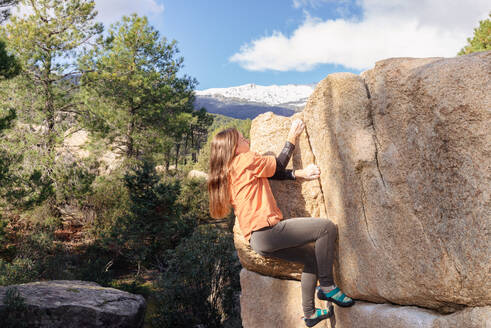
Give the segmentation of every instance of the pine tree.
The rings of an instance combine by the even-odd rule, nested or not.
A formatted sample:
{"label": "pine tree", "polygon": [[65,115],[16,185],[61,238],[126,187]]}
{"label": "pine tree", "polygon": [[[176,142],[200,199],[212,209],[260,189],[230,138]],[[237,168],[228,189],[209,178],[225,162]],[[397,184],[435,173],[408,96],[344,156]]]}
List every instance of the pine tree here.
{"label": "pine tree", "polygon": [[[491,50],[491,21],[488,17],[488,19],[480,21],[479,27],[474,29],[474,35],[472,39],[470,38],[467,39],[468,43],[465,47],[461,49],[458,55],[462,55],[469,54],[475,52]],[[491,19],[491,12],[489,16]]]}
{"label": "pine tree", "polygon": [[22,0],[18,2],[33,14],[21,16],[12,15],[5,26],[0,26],[0,38],[7,40],[7,51],[15,56],[21,67],[19,76],[9,81],[0,81],[0,101],[9,107],[16,109],[18,122],[6,138],[0,139],[0,148],[5,149],[14,157],[20,161],[15,170],[18,178],[15,189],[9,191],[9,198],[21,200],[27,206],[49,200],[60,190],[66,190],[66,179],[79,177],[69,171],[82,172],[77,167],[65,168],[63,158],[59,156],[58,146],[62,144],[66,131],[76,123],[76,117],[81,112],[75,96],[78,88],[77,79],[80,74],[76,60],[83,49],[89,46],[89,42],[102,33],[102,25],[93,21],[96,14],[94,0]]}
{"label": "pine tree", "polygon": [[[0,80],[5,79],[10,79],[14,77],[19,73],[20,67],[14,56],[8,54],[5,48],[5,43],[0,40]],[[0,185],[4,188],[9,188],[11,179],[10,174],[10,159],[7,153],[0,149]],[[10,128],[16,117],[16,113],[14,109],[9,108],[7,109],[3,108],[3,104],[0,102],[0,138],[4,138],[4,130]],[[3,220],[0,214],[0,242],[4,243],[5,235],[5,228],[7,225],[7,221]],[[0,23],[8,16],[8,10],[2,10],[0,13]],[[7,5],[14,2],[10,0],[0,0],[0,9]],[[2,190],[0,188],[0,195],[2,194]]]}
{"label": "pine tree", "polygon": [[[0,79],[5,78],[10,78],[18,74],[20,67],[14,56],[7,52],[5,42],[2,40],[0,40]],[[7,19],[10,15],[10,8],[17,3],[17,0],[0,0],[0,24]]]}
{"label": "pine tree", "polygon": [[6,49],[6,44],[0,39],[0,79],[8,79],[18,75],[20,70],[20,66],[18,62],[13,55],[9,54]]}
{"label": "pine tree", "polygon": [[20,3],[32,10],[32,15],[22,17],[12,16],[3,33],[9,40],[8,46],[19,60],[23,69],[22,74],[26,83],[22,86],[38,99],[31,110],[39,112],[43,124],[46,128],[46,140],[45,145],[47,152],[51,154],[61,131],[55,126],[57,121],[64,115],[76,113],[77,104],[73,100],[72,94],[77,85],[73,81],[79,73],[74,60],[82,47],[86,46],[90,39],[102,32],[102,25],[93,21],[96,14],[94,10],[95,2],[91,0],[22,0]]}
{"label": "pine tree", "polygon": [[187,128],[187,123],[192,117],[194,96],[193,91],[196,81],[188,76],[178,77],[183,61],[182,57],[177,57],[178,51],[175,41],[170,42],[160,37],[159,32],[149,25],[146,17],[139,17],[135,14],[121,20],[109,29],[107,38],[102,42],[100,47],[89,52],[80,62],[82,70],[86,71],[81,80],[83,91],[83,100],[87,109],[86,122],[93,131],[97,131],[115,146],[125,158],[131,160],[152,157],[155,153],[164,152],[172,146],[172,137],[180,141]]}

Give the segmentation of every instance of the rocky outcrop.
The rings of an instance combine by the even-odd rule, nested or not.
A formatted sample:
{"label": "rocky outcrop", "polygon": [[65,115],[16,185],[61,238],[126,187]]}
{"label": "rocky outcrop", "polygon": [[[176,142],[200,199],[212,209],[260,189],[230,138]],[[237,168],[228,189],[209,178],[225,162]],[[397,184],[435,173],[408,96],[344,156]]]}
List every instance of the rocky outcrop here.
{"label": "rocky outcrop", "polygon": [[15,315],[30,327],[63,328],[67,327],[74,328],[107,327],[120,328],[134,328],[143,327],[143,323],[146,306],[145,299],[140,295],[136,295],[112,288],[105,288],[93,282],[60,280],[56,281],[45,281],[0,287],[0,313],[8,309],[4,303],[4,297],[8,288],[16,287],[27,306],[27,310]]}
{"label": "rocky outcrop", "polygon": [[[319,181],[303,181],[299,179],[294,181],[276,180],[270,180],[270,184],[277,203],[284,217],[317,217],[321,219],[326,217],[326,212]],[[278,155],[284,146],[292,121],[298,118],[302,119],[301,113],[289,117],[277,116],[269,112],[259,115],[252,123],[250,132],[251,140],[251,150],[266,155]],[[237,221],[234,227],[234,241],[242,266],[252,271],[275,277],[295,279],[299,280],[301,276],[302,265],[277,259],[263,257],[252,250],[249,244],[242,236]],[[292,158],[286,169],[300,169],[314,162],[313,156],[306,133],[304,131],[298,139]]]}
{"label": "rocky outcrop", "polygon": [[[302,113],[306,126],[306,143],[321,171],[319,191],[328,217],[338,224],[339,240],[335,266],[335,282],[350,296],[359,300],[359,305],[349,309],[345,317],[339,311],[337,327],[385,327],[373,323],[379,320],[390,322],[389,313],[394,315],[393,327],[412,327],[416,309],[425,319],[423,327],[466,327],[469,320],[471,327],[482,327],[490,322],[491,286],[490,238],[491,222],[491,155],[491,51],[454,58],[396,58],[377,62],[375,68],[358,75],[347,73],[332,74],[318,84]],[[275,131],[282,131],[290,123],[269,113],[253,120],[251,131],[252,149],[279,152],[286,136]],[[274,188],[278,206],[285,212],[304,201],[306,195],[301,187],[293,188],[283,181]],[[394,307],[365,303],[361,300],[374,303],[392,303]],[[408,316],[397,324],[396,315]],[[265,289],[262,295],[271,293],[271,289]]]}
{"label": "rocky outcrop", "polygon": [[197,170],[192,170],[188,173],[187,177],[193,179],[198,179],[207,180],[208,178],[208,174],[205,172]]}
{"label": "rocky outcrop", "polygon": [[489,247],[491,159],[490,153],[491,91],[491,51],[457,58],[393,59],[378,62],[373,70],[365,72],[362,77],[349,73],[331,74],[319,84],[303,112],[314,155],[321,169],[321,180],[328,216],[335,218],[339,227],[339,252],[336,281],[352,297],[370,301],[414,305],[451,312],[464,306],[484,306],[491,303]]}
{"label": "rocky outcrop", "polygon": [[[378,304],[358,301],[355,305],[349,308],[334,306],[334,317],[320,323],[315,327],[326,328],[451,328],[488,328],[491,324],[491,306],[469,308],[450,314],[444,315],[434,311],[414,306],[400,306],[389,304]],[[261,275],[242,268],[240,275],[242,290],[240,298],[242,323],[245,328],[268,328],[272,327],[291,328],[301,328],[306,327],[302,321],[301,290],[300,282],[291,280],[284,280]],[[327,308],[332,304],[316,299],[316,307]]]}

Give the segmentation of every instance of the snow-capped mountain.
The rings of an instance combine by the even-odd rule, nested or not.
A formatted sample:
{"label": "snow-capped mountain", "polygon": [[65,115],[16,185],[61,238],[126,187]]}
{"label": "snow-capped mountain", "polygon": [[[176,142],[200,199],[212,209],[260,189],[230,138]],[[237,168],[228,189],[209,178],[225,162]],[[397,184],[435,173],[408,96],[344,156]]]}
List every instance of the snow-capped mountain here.
{"label": "snow-capped mountain", "polygon": [[196,96],[195,108],[205,107],[208,112],[220,114],[236,118],[252,118],[264,112],[271,111],[278,115],[291,116],[294,112],[301,111],[305,105],[308,98],[315,88],[315,84],[307,85],[282,85],[262,86],[254,84],[248,84],[240,86],[227,88],[214,88],[195,92]]}

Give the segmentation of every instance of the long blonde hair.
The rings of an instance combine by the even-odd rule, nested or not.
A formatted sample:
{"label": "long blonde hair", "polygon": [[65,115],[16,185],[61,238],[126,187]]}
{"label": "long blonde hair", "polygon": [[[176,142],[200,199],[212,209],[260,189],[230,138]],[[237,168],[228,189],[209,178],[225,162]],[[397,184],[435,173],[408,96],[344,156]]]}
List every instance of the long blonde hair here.
{"label": "long blonde hair", "polygon": [[230,128],[217,133],[211,142],[210,165],[209,164],[210,169],[208,177],[209,207],[211,217],[216,218],[216,219],[226,217],[230,212],[230,204],[229,183],[228,178],[229,168],[228,166],[235,155],[236,150],[239,138],[239,131],[235,128]]}

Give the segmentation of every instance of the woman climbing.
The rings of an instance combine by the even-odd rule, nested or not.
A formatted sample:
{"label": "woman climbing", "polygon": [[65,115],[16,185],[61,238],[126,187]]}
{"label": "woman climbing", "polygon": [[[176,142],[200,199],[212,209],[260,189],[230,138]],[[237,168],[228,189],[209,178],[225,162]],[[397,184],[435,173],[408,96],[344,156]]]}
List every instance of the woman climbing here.
{"label": "woman climbing", "polygon": [[[303,319],[308,327],[312,327],[322,320],[332,316],[331,311],[315,308],[314,294],[317,288],[317,298],[329,301],[343,307],[352,306],[355,302],[334,285],[332,270],[335,243],[337,236],[337,226],[329,219],[309,218],[284,218],[276,203],[271,190],[268,179],[288,179],[293,180],[300,178],[307,180],[317,179],[320,175],[320,169],[313,163],[303,169],[293,171],[285,169],[292,155],[297,138],[304,129],[304,123],[300,120],[294,120],[284,147],[278,156],[263,156],[249,150],[249,143],[237,129],[232,128],[221,131],[213,139],[211,144],[210,165],[208,188],[210,199],[210,215],[215,218],[222,218],[228,215],[232,205],[243,235],[254,251],[262,255],[304,264],[301,279]],[[316,288],[318,278],[321,285]],[[315,247],[312,246],[311,242],[315,242]]]}

